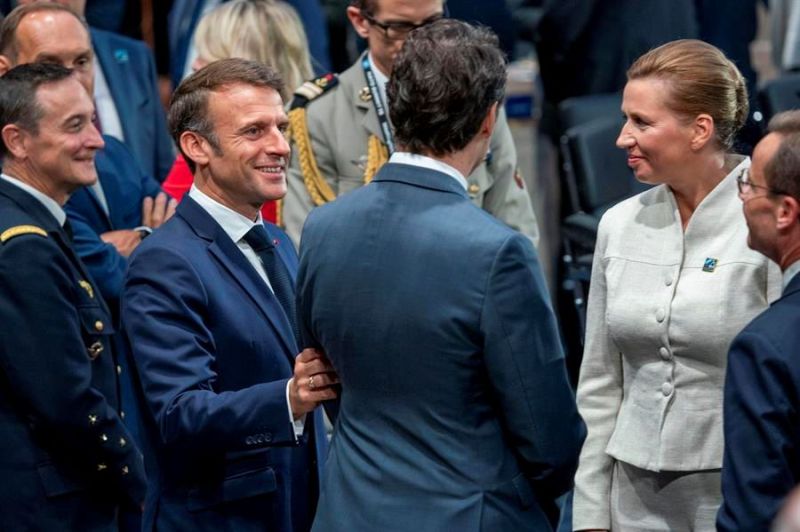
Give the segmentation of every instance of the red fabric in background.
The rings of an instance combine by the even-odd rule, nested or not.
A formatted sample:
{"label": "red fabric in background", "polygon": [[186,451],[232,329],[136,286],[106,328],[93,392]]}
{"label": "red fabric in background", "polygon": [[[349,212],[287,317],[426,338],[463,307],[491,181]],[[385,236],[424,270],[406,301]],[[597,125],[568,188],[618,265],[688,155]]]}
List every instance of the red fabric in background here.
{"label": "red fabric in background", "polygon": [[[193,182],[193,176],[184,158],[179,153],[171,169],[162,185],[163,190],[170,196],[180,202],[183,197],[190,189]],[[261,208],[262,217],[269,222],[276,223],[277,217],[277,207],[275,201],[267,201]]]}

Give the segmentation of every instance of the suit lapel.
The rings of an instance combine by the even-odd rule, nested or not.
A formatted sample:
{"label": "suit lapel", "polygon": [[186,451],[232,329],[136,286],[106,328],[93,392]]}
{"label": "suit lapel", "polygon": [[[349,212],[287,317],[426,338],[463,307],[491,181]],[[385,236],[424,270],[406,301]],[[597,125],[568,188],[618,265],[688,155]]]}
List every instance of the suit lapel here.
{"label": "suit lapel", "polygon": [[226,269],[234,281],[245,291],[277,333],[285,347],[285,354],[293,365],[294,357],[298,350],[290,325],[280,304],[239,248],[205,210],[187,195],[179,205],[177,213],[203,238],[209,241],[208,249],[210,254]]}
{"label": "suit lapel", "polygon": [[123,85],[131,80],[128,70],[130,58],[129,50],[118,47],[114,49],[107,43],[102,42],[104,38],[98,32],[92,31],[93,47],[113,102],[120,119],[120,123],[125,139],[135,138],[137,132],[130,130],[130,120],[125,120],[125,117],[135,116],[137,110],[136,106],[141,103],[125,96],[133,94]]}

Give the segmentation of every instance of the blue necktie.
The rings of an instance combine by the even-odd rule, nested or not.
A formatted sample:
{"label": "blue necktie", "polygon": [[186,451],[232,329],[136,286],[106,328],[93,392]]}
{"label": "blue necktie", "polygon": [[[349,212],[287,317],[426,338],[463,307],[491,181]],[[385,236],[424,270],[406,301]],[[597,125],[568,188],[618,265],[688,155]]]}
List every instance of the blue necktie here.
{"label": "blue necktie", "polygon": [[250,229],[243,238],[253,249],[260,258],[265,269],[274,294],[284,311],[290,324],[296,340],[299,346],[299,332],[296,321],[294,288],[288,271],[283,262],[277,255],[277,251],[263,225],[259,224]]}

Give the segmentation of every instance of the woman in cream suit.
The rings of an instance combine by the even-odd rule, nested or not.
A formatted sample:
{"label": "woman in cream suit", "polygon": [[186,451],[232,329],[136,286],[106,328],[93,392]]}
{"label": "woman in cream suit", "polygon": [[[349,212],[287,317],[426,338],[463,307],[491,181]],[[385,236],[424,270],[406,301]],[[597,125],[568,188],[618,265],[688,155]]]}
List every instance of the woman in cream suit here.
{"label": "woman in cream suit", "polygon": [[608,210],[600,224],[590,290],[585,352],[578,389],[578,405],[588,430],[576,478],[573,523],[574,530],[653,531],[712,531],[720,500],[720,472],[723,447],[722,424],[722,395],[728,345],[738,332],[780,294],[780,274],[777,266],[747,247],[747,231],[735,180],[750,164],[746,157],[728,154],[735,135],[748,113],[746,86],[738,70],[717,48],[697,40],[683,40],[662,45],[641,57],[629,68],[622,106],[625,121],[616,144],[628,153],[628,163],[640,181],[657,186]]}

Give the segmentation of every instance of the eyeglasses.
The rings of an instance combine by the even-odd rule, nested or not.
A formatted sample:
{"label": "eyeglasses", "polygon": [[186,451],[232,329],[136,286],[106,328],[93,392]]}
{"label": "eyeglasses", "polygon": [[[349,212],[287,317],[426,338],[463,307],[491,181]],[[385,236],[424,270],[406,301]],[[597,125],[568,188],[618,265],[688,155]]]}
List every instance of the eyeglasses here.
{"label": "eyeglasses", "polygon": [[736,180],[739,193],[743,195],[749,195],[755,189],[761,189],[765,191],[769,194],[782,195],[787,195],[785,192],[762,185],[755,184],[750,181],[750,175],[749,168],[743,168]]}
{"label": "eyeglasses", "polygon": [[361,14],[369,23],[381,29],[386,40],[404,40],[412,30],[425,26],[445,17],[447,13],[440,13],[429,18],[418,24],[410,22],[390,22],[386,23],[379,21],[366,11],[362,10]]}

